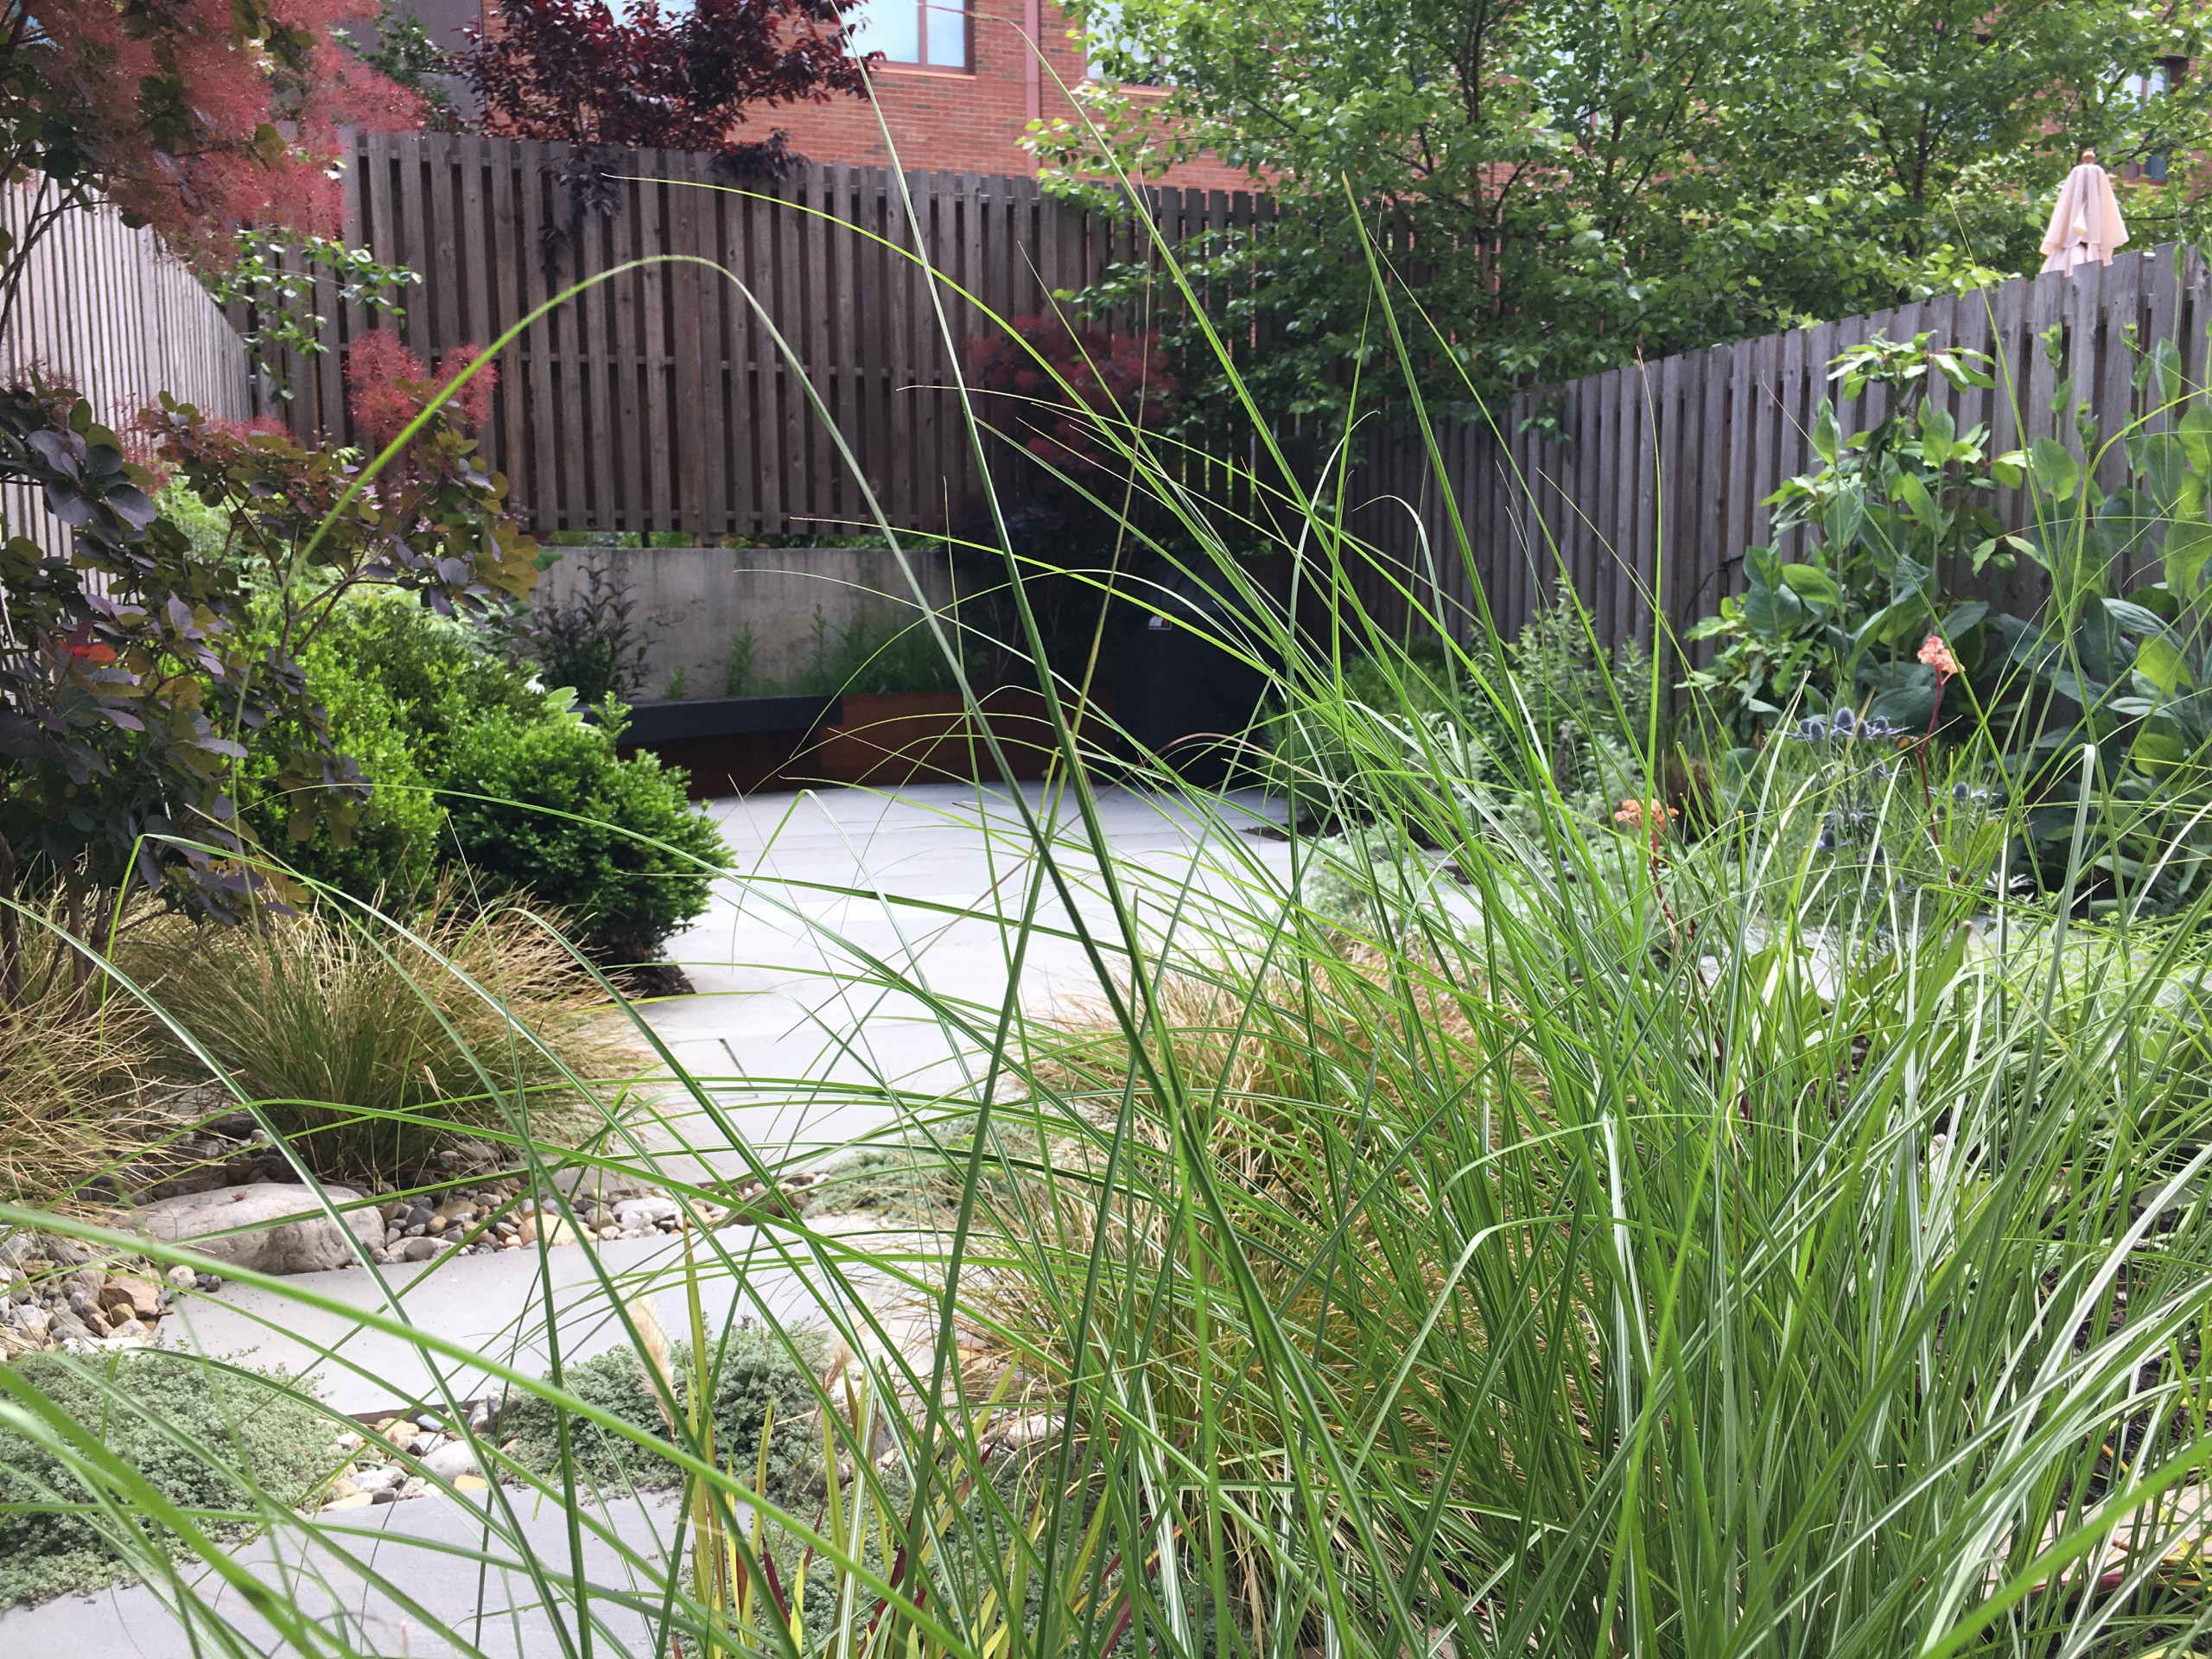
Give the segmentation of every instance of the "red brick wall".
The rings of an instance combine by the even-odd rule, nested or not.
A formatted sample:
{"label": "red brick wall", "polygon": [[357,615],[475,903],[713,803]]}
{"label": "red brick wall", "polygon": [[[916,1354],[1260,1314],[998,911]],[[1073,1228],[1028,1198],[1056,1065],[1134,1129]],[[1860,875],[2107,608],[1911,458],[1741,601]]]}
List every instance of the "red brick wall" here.
{"label": "red brick wall", "polygon": [[[1072,118],[1076,111],[1061,86],[1072,86],[1086,76],[1087,63],[1080,41],[1070,38],[1070,22],[1052,0],[976,0],[970,20],[969,72],[887,65],[874,77],[878,109],[852,99],[753,111],[741,136],[753,137],[779,127],[790,131],[792,146],[812,162],[889,166],[893,156],[883,131],[887,126],[899,163],[908,168],[1020,176],[1035,174],[1035,157],[1020,144],[1031,118]],[[1252,188],[1243,175],[1209,159],[1177,167],[1161,183],[1232,190]],[[1046,63],[1040,64],[1024,35],[1034,28]]]}

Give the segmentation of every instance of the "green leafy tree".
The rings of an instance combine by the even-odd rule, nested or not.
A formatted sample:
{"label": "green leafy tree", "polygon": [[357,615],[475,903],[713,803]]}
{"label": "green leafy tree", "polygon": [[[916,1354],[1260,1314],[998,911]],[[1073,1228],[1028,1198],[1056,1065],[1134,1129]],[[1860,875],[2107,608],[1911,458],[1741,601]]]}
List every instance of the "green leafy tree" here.
{"label": "green leafy tree", "polygon": [[[1161,93],[1138,105],[1100,86],[1090,104],[1097,134],[1067,122],[1037,129],[1034,143],[1063,179],[1102,176],[1101,142],[1138,176],[1206,149],[1252,171],[1281,201],[1281,219],[1264,239],[1202,245],[1192,266],[1225,338],[1255,341],[1243,375],[1270,415],[1340,407],[1349,365],[1376,369],[1389,352],[1352,231],[1355,214],[1434,326],[1414,325],[1423,391],[1448,397],[1577,376],[1681,349],[1895,303],[2031,268],[2052,191],[2084,145],[2116,167],[2204,150],[2212,79],[2145,78],[2203,47],[2196,13],[2088,0],[1991,9],[1979,0],[1779,0],[1752,7],[1715,0],[1277,0],[1227,8],[1204,0],[1122,0],[1097,51],[1110,75],[1156,80]],[[2141,242],[2195,228],[2198,211],[2177,188],[2129,187],[2125,205]],[[1177,340],[1190,420],[1203,430],[1226,394],[1188,330]],[[1112,299],[1139,300],[1143,276],[1132,270]]]}

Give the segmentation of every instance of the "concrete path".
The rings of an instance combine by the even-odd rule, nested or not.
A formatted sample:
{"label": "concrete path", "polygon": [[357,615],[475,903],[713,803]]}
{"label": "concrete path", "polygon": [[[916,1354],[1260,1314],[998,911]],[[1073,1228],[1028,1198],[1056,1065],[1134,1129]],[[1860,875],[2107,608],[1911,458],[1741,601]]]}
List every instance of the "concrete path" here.
{"label": "concrete path", "polygon": [[[1031,1020],[1098,992],[1098,974],[1072,931],[1071,911],[1051,886],[1030,831],[1007,791],[949,785],[911,787],[891,796],[858,789],[753,798],[715,804],[741,874],[719,886],[711,911],[671,947],[700,994],[652,1005],[646,1015],[679,1062],[727,1103],[741,1131],[760,1146],[830,1147],[879,1127],[895,1114],[887,1094],[960,1093],[978,1074],[976,1034],[995,1025],[1011,979],[1002,923],[1020,918],[1036,883],[1046,882],[1020,973],[1020,1005]],[[1115,788],[1103,792],[1099,810],[1135,908],[1147,928],[1214,926],[1221,912],[1266,906],[1288,873],[1287,846],[1240,831],[1279,818],[1282,808],[1254,792],[1230,796],[1217,823],[1206,824],[1178,797]],[[1046,843],[1075,896],[1074,914],[1113,952],[1121,945],[1111,907],[1071,799],[1046,803],[1043,785],[1030,785],[1022,798],[1047,823]],[[695,1123],[682,1134],[725,1172],[737,1162],[712,1150],[719,1135]]]}
{"label": "concrete path", "polygon": [[[325,1541],[260,1539],[243,1548],[236,1559],[268,1582],[282,1580],[329,1644],[322,1651],[421,1659],[483,1655],[485,1659],[544,1659],[655,1654],[651,1624],[637,1609],[658,1599],[650,1568],[678,1541],[677,1503],[669,1497],[647,1496],[588,1505],[580,1553],[588,1613],[577,1614],[566,1512],[550,1503],[518,1514],[505,1535],[485,1527],[486,1495],[467,1499],[426,1497],[330,1516]],[[297,1653],[238,1592],[208,1568],[185,1570],[185,1591],[200,1606],[198,1645],[170,1605],[143,1585],[115,1587],[0,1614],[0,1649],[24,1659],[194,1659],[236,1651],[274,1656]],[[525,1548],[562,1585],[550,1602],[516,1563]],[[207,1632],[219,1627],[244,1647],[214,1646]],[[450,1629],[458,1643],[435,1633]]]}
{"label": "concrete path", "polygon": [[[318,1380],[321,1398],[336,1411],[354,1416],[439,1399],[439,1379],[456,1400],[473,1400],[497,1387],[480,1367],[424,1352],[405,1337],[364,1323],[361,1314],[400,1321],[535,1377],[550,1365],[549,1328],[557,1331],[564,1360],[572,1363],[629,1342],[616,1307],[648,1300],[664,1332],[680,1338],[689,1328],[688,1296],[680,1243],[659,1236],[483,1256],[449,1256],[436,1263],[347,1269],[292,1276],[288,1296],[233,1285],[212,1297],[190,1299],[163,1326],[163,1344]],[[848,1262],[835,1235],[821,1247],[828,1265],[804,1243],[767,1230],[733,1226],[695,1252],[702,1307],[710,1331],[736,1320],[825,1326],[831,1302],[849,1322],[873,1318],[899,1340],[908,1332],[914,1299],[910,1280]],[[867,1235],[869,1254],[898,1256],[904,1272],[926,1282],[941,1254],[934,1239]],[[855,1218],[847,1225],[855,1234],[868,1224]]]}
{"label": "concrete path", "polygon": [[[1047,844],[1074,896],[1073,909],[1047,884],[1017,984],[1001,924],[1021,916],[1045,862],[1010,794],[948,784],[882,794],[855,789],[715,803],[738,864],[709,912],[673,946],[701,994],[648,1006],[652,1028],[761,1151],[826,1150],[894,1120],[902,1099],[960,1096],[978,1074],[974,1054],[1012,988],[1031,1020],[1096,994],[1098,974],[1081,942],[1065,936],[1078,918],[1117,951],[1112,911],[1071,803],[1028,785],[1021,799],[1050,820]],[[543,1262],[531,1250],[382,1269],[383,1287],[359,1268],[299,1277],[296,1291],[334,1304],[327,1309],[232,1286],[171,1319],[173,1342],[315,1376],[335,1409],[360,1414],[435,1396],[435,1378],[416,1347],[363,1325],[353,1310],[383,1309],[388,1286],[416,1327],[533,1373],[543,1370],[549,1294],[565,1357],[582,1359],[625,1340],[612,1303],[644,1295],[671,1333],[687,1324],[679,1247],[664,1238],[555,1249]],[[460,1651],[427,1639],[422,1620],[359,1583],[359,1571],[404,1559],[407,1589],[442,1621],[518,1603],[520,1613],[489,1622],[474,1639],[485,1653],[524,1659],[572,1653],[524,1579],[492,1573],[446,1547],[467,1540],[469,1519],[450,1501],[431,1497],[361,1512],[364,1541],[308,1595],[359,1652],[415,1656]],[[1129,902],[1147,929],[1211,930],[1269,903],[1287,874],[1287,847],[1241,832],[1281,812],[1257,796],[1233,797],[1211,826],[1175,798],[1115,789],[1100,807]],[[166,1659],[204,1653],[152,1591],[137,1586],[0,1614],[0,1653]],[[709,1314],[819,1324],[829,1286],[817,1262],[779,1249],[764,1232],[734,1227],[715,1236],[737,1262],[703,1273]],[[744,1160],[696,1109],[672,1114],[660,1132],[669,1147],[728,1172]],[[912,1314],[908,1292],[891,1276],[861,1274],[835,1294],[849,1310],[871,1312],[894,1333]],[[642,1552],[657,1548],[670,1517],[647,1503],[600,1513],[616,1537]],[[629,1570],[611,1542],[587,1550],[586,1572],[619,1603]],[[616,1606],[594,1651],[642,1651],[640,1623]],[[445,1383],[459,1399],[484,1392],[484,1372],[458,1360],[446,1367]],[[547,1514],[524,1529],[533,1548],[560,1548],[562,1517]],[[257,1643],[276,1639],[228,1592],[217,1601]],[[933,1241],[906,1240],[915,1274],[926,1280]],[[243,1557],[276,1571],[267,1545]]]}

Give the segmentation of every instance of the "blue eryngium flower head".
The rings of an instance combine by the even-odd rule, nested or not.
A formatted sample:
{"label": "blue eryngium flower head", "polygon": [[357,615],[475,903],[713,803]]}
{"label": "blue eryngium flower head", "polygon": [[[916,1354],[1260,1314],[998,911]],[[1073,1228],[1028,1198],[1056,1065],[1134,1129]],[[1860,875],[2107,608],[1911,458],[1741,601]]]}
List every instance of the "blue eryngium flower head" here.
{"label": "blue eryngium flower head", "polygon": [[1831,722],[1833,735],[1847,741],[1861,733],[1861,723],[1854,712],[1848,706],[1840,708],[1835,711]]}
{"label": "blue eryngium flower head", "polygon": [[1825,741],[1832,734],[1832,728],[1828,720],[1817,715],[1808,715],[1801,719],[1796,727],[1789,735],[1795,739],[1809,742]]}

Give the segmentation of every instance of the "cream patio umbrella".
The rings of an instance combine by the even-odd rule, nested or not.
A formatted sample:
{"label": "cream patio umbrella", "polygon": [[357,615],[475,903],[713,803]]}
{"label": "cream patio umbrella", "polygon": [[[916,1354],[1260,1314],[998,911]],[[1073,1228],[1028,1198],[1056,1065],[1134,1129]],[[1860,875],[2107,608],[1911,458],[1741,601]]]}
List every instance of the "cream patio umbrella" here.
{"label": "cream patio umbrella", "polygon": [[2095,151],[2085,149],[2062,186],[2041,249],[2046,256],[2042,272],[2072,273],[2092,263],[2109,266],[2114,253],[2129,240],[2108,175],[2096,162]]}

